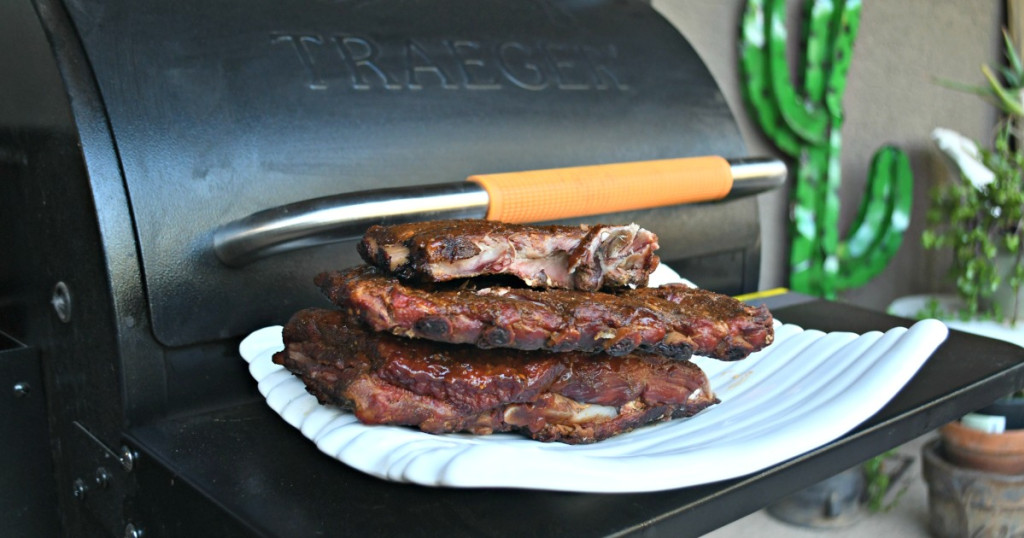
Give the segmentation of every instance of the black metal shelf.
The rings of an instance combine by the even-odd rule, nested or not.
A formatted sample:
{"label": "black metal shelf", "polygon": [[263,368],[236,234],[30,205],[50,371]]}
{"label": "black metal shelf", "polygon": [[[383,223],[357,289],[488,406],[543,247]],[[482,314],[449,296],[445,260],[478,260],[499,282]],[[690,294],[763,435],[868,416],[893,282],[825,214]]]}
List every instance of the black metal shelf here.
{"label": "black metal shelf", "polygon": [[[324,455],[261,402],[166,420],[134,429],[126,437],[152,464],[140,466],[139,491],[132,508],[154,536],[216,530],[229,535],[297,536],[330,535],[377,536],[603,536],[648,535],[698,536],[764,507],[773,500],[814,483],[912,439],[1024,386],[1024,349],[1007,343],[951,330],[950,336],[905,388],[876,415],[840,439],[798,457],[749,476],[706,485],[656,493],[620,494],[591,494],[501,489],[474,490],[435,488],[386,482],[360,473]],[[794,300],[791,295],[769,301],[777,318],[808,328],[862,332],[910,325],[911,321],[834,302]],[[529,461],[495,461],[494,465],[529,465]]]}

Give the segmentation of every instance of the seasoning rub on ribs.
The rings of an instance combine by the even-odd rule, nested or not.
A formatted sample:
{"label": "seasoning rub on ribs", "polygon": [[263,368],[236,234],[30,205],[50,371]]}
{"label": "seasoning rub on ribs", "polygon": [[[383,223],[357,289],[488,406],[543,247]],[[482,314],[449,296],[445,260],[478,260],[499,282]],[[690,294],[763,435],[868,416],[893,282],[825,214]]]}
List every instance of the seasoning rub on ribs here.
{"label": "seasoning rub on ribs", "polygon": [[338,310],[309,309],[296,313],[283,330],[285,348],[272,359],[298,375],[320,402],[352,409],[359,420],[367,424],[411,425],[429,433],[461,432],[485,434],[515,430],[539,440],[574,444],[595,442],[651,422],[689,416],[717,402],[702,371],[692,363],[651,355],[626,355],[596,360],[589,354],[533,352],[503,349],[483,352],[476,348],[402,338],[367,330]]}
{"label": "seasoning rub on ribs", "polygon": [[748,306],[730,297],[705,290],[671,284],[659,287],[621,290],[615,293],[525,289],[495,286],[478,289],[438,286],[431,289],[410,286],[372,267],[360,266],[341,272],[331,272],[319,274],[314,281],[330,300],[377,331],[456,344],[473,344],[482,348],[509,348],[529,350],[602,352],[612,356],[623,356],[637,350],[682,360],[694,354],[726,360],[738,360],[770,344],[774,336],[772,316],[766,308]]}
{"label": "seasoning rub on ribs", "polygon": [[404,280],[438,282],[483,275],[508,274],[521,278],[529,287],[572,289],[591,291],[603,288],[646,286],[649,274],[658,266],[659,259],[653,252],[658,248],[657,235],[636,225],[554,226],[530,226],[482,220],[445,220],[387,226],[372,226],[357,248],[365,261]]}

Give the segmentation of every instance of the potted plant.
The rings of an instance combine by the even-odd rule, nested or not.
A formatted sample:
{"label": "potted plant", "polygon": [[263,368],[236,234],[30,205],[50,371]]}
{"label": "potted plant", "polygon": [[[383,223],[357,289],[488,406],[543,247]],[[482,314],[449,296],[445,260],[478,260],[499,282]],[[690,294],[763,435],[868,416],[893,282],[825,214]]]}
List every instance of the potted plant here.
{"label": "potted plant", "polygon": [[[964,307],[958,313],[962,319],[1008,321],[1011,327],[1021,318],[1024,302],[1020,295],[1024,274],[1024,143],[1024,66],[1009,36],[1004,32],[1006,66],[997,74],[985,64],[982,68],[987,84],[981,87],[944,82],[947,87],[976,94],[997,107],[1002,114],[990,148],[983,147],[949,130],[937,130],[933,134],[940,148],[954,160],[960,170],[961,181],[949,182],[934,189],[921,244],[928,249],[951,249],[953,256],[950,272]],[[999,530],[1013,536],[1024,530],[1020,515],[1024,513],[1024,428],[1012,416],[1020,413],[1023,400],[1018,393],[940,429],[941,442],[932,442],[922,450],[924,470],[929,489],[930,527],[935,536],[981,535]],[[933,310],[925,314],[944,318],[948,313]]]}
{"label": "potted plant", "polygon": [[1008,319],[1011,325],[1015,324],[1024,306],[1020,293],[1024,275],[1024,249],[1021,244],[1024,233],[1024,99],[1024,66],[1008,35],[1004,33],[1007,66],[1001,69],[1001,79],[986,65],[981,68],[988,86],[971,86],[946,82],[945,86],[979,95],[997,107],[1002,113],[991,148],[981,148],[967,140],[950,140],[949,131],[935,133],[940,146],[959,165],[962,181],[948,182],[934,189],[927,217],[928,227],[922,234],[922,244],[927,249],[951,249],[953,254],[951,273],[958,293],[965,302],[961,317],[973,319]]}
{"label": "potted plant", "polygon": [[[998,108],[1002,114],[990,149],[983,147],[952,132],[937,130],[933,134],[940,148],[952,158],[961,172],[961,181],[945,183],[933,191],[926,232],[921,236],[924,248],[952,250],[951,275],[964,306],[958,314],[965,320],[1007,320],[1013,327],[1024,308],[1020,293],[1024,275],[1024,248],[1021,244],[1024,233],[1024,68],[1009,36],[1004,33],[1006,65],[997,76],[989,66],[981,67],[988,85],[970,86],[945,82],[948,87],[977,94]],[[1024,511],[1024,430],[1010,418],[1024,402],[1016,393],[992,406],[939,429],[941,440],[923,448],[923,467],[929,491],[930,527],[935,536],[979,535],[999,531],[1014,535],[1024,530],[1019,518]],[[997,428],[991,427],[996,418],[1006,420]],[[945,313],[932,311],[927,314],[942,317]]]}

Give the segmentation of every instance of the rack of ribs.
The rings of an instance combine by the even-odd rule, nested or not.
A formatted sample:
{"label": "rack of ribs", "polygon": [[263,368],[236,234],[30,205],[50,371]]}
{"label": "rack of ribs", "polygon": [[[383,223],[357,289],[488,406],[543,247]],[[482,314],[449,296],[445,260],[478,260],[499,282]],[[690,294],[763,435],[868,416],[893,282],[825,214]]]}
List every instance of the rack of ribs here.
{"label": "rack of ribs", "polygon": [[591,291],[603,288],[646,286],[649,274],[658,266],[659,259],[653,252],[658,249],[657,236],[635,224],[623,225],[565,226],[533,226],[478,220],[448,220],[370,227],[357,248],[364,261],[404,280],[424,282],[438,282],[494,274],[515,275],[531,287],[570,289]]}
{"label": "rack of ribs", "polygon": [[301,377],[319,402],[351,409],[363,424],[410,425],[431,433],[466,431],[477,434],[517,431],[537,440],[578,444],[598,441],[651,422],[692,415],[717,402],[703,372],[694,364],[649,354],[628,354],[594,361],[594,355],[577,352],[552,353],[503,349],[484,352],[476,348],[404,338],[368,330],[338,310],[308,309],[296,313],[283,329],[285,348],[272,359]]}
{"label": "rack of ribs", "polygon": [[771,343],[774,335],[772,316],[765,307],[748,306],[731,297],[679,284],[670,284],[655,288],[624,289],[613,293],[534,289],[493,286],[476,289],[437,285],[431,289],[411,286],[372,267],[360,266],[345,271],[321,273],[314,281],[330,300],[374,329],[404,336],[460,344],[472,344],[481,348],[510,348],[528,350],[603,352],[614,357],[640,351],[685,360],[694,354],[725,360],[739,360]]}

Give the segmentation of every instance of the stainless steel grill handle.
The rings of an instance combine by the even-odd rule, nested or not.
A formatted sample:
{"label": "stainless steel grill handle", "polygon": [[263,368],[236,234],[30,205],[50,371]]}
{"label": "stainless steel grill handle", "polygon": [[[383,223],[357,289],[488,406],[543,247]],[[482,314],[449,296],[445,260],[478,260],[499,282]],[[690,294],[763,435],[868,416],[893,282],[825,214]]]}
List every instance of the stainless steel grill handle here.
{"label": "stainless steel grill handle", "polygon": [[[219,227],[213,234],[213,248],[218,258],[227,266],[241,266],[272,254],[360,237],[373,223],[385,225],[434,219],[487,218],[494,192],[489,192],[486,186],[473,181],[374,190],[335,195],[293,203],[261,211]],[[783,161],[767,158],[727,159],[721,166],[725,187],[713,197],[698,198],[702,201],[749,196],[781,186],[785,181],[787,169]],[[684,192],[688,188],[686,172],[687,158],[668,161],[648,161],[667,163],[669,167],[681,166],[677,185],[672,180],[672,188]],[[561,171],[579,176],[581,168],[567,168],[541,172],[556,179]],[[617,179],[643,184],[643,177],[624,176]],[[601,189],[600,179],[591,179],[588,188]]]}
{"label": "stainless steel grill handle", "polygon": [[213,243],[215,254],[226,266],[241,266],[275,253],[361,237],[369,226],[376,224],[394,224],[432,219],[484,218],[488,207],[488,193],[477,184],[466,182],[383,189],[349,193],[307,200],[264,210],[221,226],[214,232]]}

